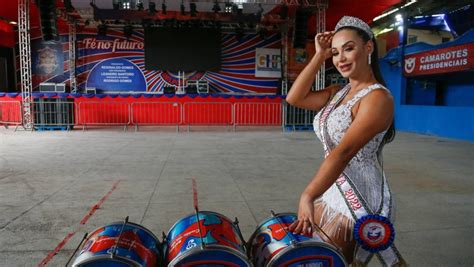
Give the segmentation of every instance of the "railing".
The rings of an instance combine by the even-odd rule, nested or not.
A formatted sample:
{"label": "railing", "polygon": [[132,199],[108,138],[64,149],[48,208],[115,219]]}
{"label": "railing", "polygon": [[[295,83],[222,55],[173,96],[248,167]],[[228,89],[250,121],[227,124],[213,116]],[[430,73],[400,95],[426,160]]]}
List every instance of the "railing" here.
{"label": "railing", "polygon": [[188,130],[190,125],[232,125],[234,120],[233,119],[233,103],[207,102],[196,102],[194,103],[184,103],[183,108],[183,124],[188,126]]}
{"label": "railing", "polygon": [[252,126],[282,126],[282,105],[279,103],[234,103],[234,128],[239,125]]}
{"label": "railing", "polygon": [[130,108],[130,104],[126,103],[118,102],[83,102],[79,104],[77,125],[82,125],[84,130],[88,126],[123,126],[125,131],[127,126],[131,124]]}
{"label": "railing", "polygon": [[135,129],[138,130],[138,126],[157,126],[176,125],[178,131],[179,130],[178,125],[182,125],[182,108],[180,104],[175,102],[171,103],[142,102],[131,103],[131,121],[132,125],[135,125]]}
{"label": "railing", "polygon": [[46,100],[42,99],[35,99],[33,108],[34,120],[34,125],[36,129],[44,129],[45,127],[52,128],[70,129],[74,124],[74,114],[75,106],[74,102],[70,101],[66,99],[50,99]]}
{"label": "railing", "polygon": [[[227,102],[195,102],[189,103],[167,102],[140,102],[103,101],[81,102],[76,104],[69,99],[36,99],[34,109],[35,126],[42,127],[62,127],[83,126],[83,130],[90,126],[121,126],[125,129],[129,126],[135,126],[136,130],[141,126],[176,126],[178,131],[180,126],[190,127],[198,125],[209,126],[233,126],[234,130],[239,126],[281,126],[285,129],[295,130],[299,127],[311,127],[313,118],[316,112],[299,109],[289,105],[285,101],[281,103],[241,102],[237,103]],[[1,101],[0,106],[0,123],[6,125],[21,125],[21,101]]]}
{"label": "railing", "polygon": [[285,128],[290,130],[303,129],[307,129],[312,128],[314,117],[317,113],[316,111],[307,110],[298,108],[290,105],[283,100],[283,108],[284,112],[283,116],[284,122],[283,124]]}
{"label": "railing", "polygon": [[21,102],[19,101],[0,101],[0,124],[2,124],[6,126],[11,125],[21,125],[22,123],[21,108]]}

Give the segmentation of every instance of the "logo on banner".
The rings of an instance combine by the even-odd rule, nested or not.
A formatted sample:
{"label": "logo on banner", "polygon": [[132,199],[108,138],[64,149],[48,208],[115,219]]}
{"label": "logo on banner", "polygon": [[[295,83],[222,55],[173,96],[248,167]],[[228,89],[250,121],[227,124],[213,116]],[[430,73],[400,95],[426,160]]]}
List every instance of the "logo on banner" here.
{"label": "logo on banner", "polygon": [[409,58],[405,60],[405,67],[404,65],[406,73],[411,73],[415,69],[416,61],[416,57],[411,57],[413,58]]}
{"label": "logo on banner", "polygon": [[280,49],[257,48],[256,51],[255,77],[274,77],[278,78],[281,77],[281,54]]}
{"label": "logo on banner", "polygon": [[55,75],[59,75],[63,73],[63,55],[62,48],[61,44],[47,44],[40,41],[35,41],[32,46],[33,46],[32,51],[35,51],[37,53],[32,53],[32,65],[35,66],[32,70],[32,73],[38,75],[46,75],[50,76]]}

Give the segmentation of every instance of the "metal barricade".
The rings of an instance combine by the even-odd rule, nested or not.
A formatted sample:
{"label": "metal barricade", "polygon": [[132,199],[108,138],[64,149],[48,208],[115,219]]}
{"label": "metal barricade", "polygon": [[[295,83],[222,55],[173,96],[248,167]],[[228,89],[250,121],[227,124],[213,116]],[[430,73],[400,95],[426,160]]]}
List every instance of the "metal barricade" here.
{"label": "metal barricade", "polygon": [[2,124],[6,127],[9,125],[15,125],[17,126],[22,124],[21,103],[21,101],[0,101],[0,124]]}
{"label": "metal barricade", "polygon": [[132,124],[137,128],[134,129],[138,130],[138,126],[162,126],[171,125],[176,126],[177,132],[179,129],[179,125],[182,124],[182,109],[181,104],[174,102],[165,103],[147,102],[133,102],[131,107]]}
{"label": "metal barricade", "polygon": [[279,103],[234,103],[234,131],[237,125],[256,126],[282,126],[282,105]]}
{"label": "metal barricade", "polygon": [[74,108],[75,110],[73,99],[60,98],[60,99],[47,98],[45,99],[34,99],[33,113],[34,115],[34,126],[36,130],[70,130],[74,125]]}
{"label": "metal barricade", "polygon": [[284,123],[284,128],[288,130],[308,130],[313,129],[313,123],[314,117],[318,112],[305,109],[301,109],[288,104],[286,101],[283,101],[283,107],[284,115],[283,113]]}
{"label": "metal barricade", "polygon": [[196,103],[185,103],[183,106],[183,124],[188,125],[188,130],[191,125],[233,125],[233,107],[232,103],[206,102],[198,102]]}
{"label": "metal barricade", "polygon": [[82,125],[84,130],[88,126],[123,126],[125,131],[131,121],[130,116],[130,104],[122,102],[80,102],[78,110],[78,120],[77,124]]}

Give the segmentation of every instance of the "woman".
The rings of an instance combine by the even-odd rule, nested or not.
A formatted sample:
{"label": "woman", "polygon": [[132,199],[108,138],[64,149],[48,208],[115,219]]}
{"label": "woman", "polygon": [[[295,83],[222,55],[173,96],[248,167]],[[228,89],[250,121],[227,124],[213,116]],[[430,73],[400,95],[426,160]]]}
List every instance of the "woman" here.
{"label": "woman", "polygon": [[[334,32],[318,33],[315,38],[316,53],[309,63],[297,78],[288,94],[286,101],[291,105],[320,112],[315,116],[314,125],[315,132],[324,145],[326,156],[319,169],[300,197],[297,220],[289,227],[292,232],[306,234],[322,230],[325,234],[319,233],[327,242],[332,243],[342,251],[348,263],[357,262],[353,265],[366,265],[376,250],[357,244],[353,233],[354,227],[366,227],[367,215],[373,216],[382,215],[391,220],[393,216],[392,198],[383,172],[381,154],[383,146],[394,138],[393,118],[394,106],[391,94],[384,86],[384,82],[379,70],[376,45],[373,33],[368,25],[358,18],[345,16],[338,23]],[[345,87],[331,86],[316,92],[311,92],[310,88],[319,69],[325,60],[332,56],[334,65],[344,78],[348,78],[349,82]],[[376,253],[385,265],[405,265],[401,257],[392,243],[378,244],[380,251]],[[385,221],[375,225],[374,229],[379,230],[368,234],[369,238],[376,239],[373,234],[380,234],[380,229],[393,229],[387,219],[388,226],[383,226]]]}

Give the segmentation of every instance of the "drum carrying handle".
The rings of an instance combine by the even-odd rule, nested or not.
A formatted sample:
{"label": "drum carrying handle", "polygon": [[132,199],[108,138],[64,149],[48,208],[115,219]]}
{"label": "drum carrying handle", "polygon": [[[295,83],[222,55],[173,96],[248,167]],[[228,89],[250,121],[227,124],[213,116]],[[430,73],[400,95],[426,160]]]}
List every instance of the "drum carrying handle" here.
{"label": "drum carrying handle", "polygon": [[237,217],[235,217],[235,221],[233,223],[236,227],[238,231],[238,234],[240,238],[242,241],[244,247],[245,249],[247,244],[246,241],[244,239],[239,226],[239,222]]}
{"label": "drum carrying handle", "polygon": [[77,252],[78,250],[82,245],[84,241],[88,237],[88,233],[85,233],[84,237],[82,239],[68,260],[65,265],[65,267],[68,267],[69,265],[69,264]]}
{"label": "drum carrying handle", "polygon": [[120,231],[119,236],[115,243],[111,252],[111,257],[113,258],[115,254],[119,244],[121,238],[126,225],[128,223],[129,217],[130,216],[126,216],[123,223]]}
{"label": "drum carrying handle", "polygon": [[290,244],[292,245],[296,244],[296,239],[293,233],[289,232],[284,226],[282,222],[275,212],[272,210],[270,211],[272,215],[278,222],[280,226],[290,238]]}
{"label": "drum carrying handle", "polygon": [[203,248],[204,250],[205,246],[204,239],[202,235],[202,231],[201,226],[199,219],[199,211],[197,205],[195,205],[195,213],[198,226],[199,234],[201,241],[200,245],[202,250]]}

